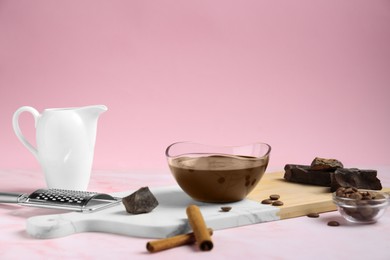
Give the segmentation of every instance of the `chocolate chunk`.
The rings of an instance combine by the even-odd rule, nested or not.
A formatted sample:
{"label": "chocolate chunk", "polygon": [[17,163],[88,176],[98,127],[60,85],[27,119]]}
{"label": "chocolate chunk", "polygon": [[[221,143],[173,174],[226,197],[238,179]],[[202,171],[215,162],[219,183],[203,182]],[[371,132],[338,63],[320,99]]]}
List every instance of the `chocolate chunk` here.
{"label": "chocolate chunk", "polygon": [[278,200],[280,197],[281,196],[277,194],[273,194],[268,197],[272,200]]}
{"label": "chocolate chunk", "polygon": [[302,165],[286,164],[284,170],[285,170],[284,179],[291,182],[301,183],[306,184],[330,187],[331,182],[330,173],[329,171],[312,170],[310,166]]}
{"label": "chocolate chunk", "polygon": [[314,170],[316,170],[333,171],[339,168],[343,168],[344,167],[342,163],[339,161],[335,159],[329,159],[317,157],[312,161],[311,165],[311,169]]}
{"label": "chocolate chunk", "polygon": [[125,207],[127,212],[133,214],[138,214],[147,213],[151,212],[154,208],[158,206],[158,202],[154,195],[151,193],[148,187],[143,187],[126,197],[122,198],[122,201]]}
{"label": "chocolate chunk", "polygon": [[331,192],[335,191],[341,187],[353,187],[358,189],[381,190],[382,186],[380,181],[377,177],[377,170],[365,170],[354,168],[341,168],[332,173],[331,174]]}

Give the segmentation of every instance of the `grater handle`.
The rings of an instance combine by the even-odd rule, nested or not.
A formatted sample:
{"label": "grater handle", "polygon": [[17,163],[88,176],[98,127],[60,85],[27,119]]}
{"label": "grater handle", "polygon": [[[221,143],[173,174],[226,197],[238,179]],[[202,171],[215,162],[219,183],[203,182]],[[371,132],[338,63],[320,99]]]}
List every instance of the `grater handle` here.
{"label": "grater handle", "polygon": [[0,203],[18,203],[20,202],[20,198],[25,196],[25,194],[21,193],[10,193],[0,192]]}

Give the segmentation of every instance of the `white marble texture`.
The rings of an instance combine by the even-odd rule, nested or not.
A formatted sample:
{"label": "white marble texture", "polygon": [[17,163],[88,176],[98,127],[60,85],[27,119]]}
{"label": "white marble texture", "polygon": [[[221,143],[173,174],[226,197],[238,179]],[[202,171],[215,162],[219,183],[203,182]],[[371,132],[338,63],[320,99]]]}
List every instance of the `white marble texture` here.
{"label": "white marble texture", "polygon": [[[26,232],[26,220],[35,216],[64,213],[63,211],[23,207],[16,205],[0,204],[0,259],[151,259],[260,259],[366,259],[390,259],[390,252],[388,248],[390,241],[390,209],[376,224],[362,225],[348,223],[336,212],[323,213],[319,218],[315,219],[304,217],[275,221],[220,230],[215,231],[213,235],[214,247],[211,252],[201,252],[194,246],[184,246],[153,254],[147,252],[145,246],[150,239],[105,233],[94,232],[80,233],[53,239],[35,239]],[[94,171],[89,189],[109,193],[138,189],[143,186],[158,187],[170,186],[176,184],[168,171]],[[30,192],[44,185],[43,175],[37,171],[0,170],[0,190],[11,192]],[[365,167],[369,168],[377,168],[382,182],[385,186],[390,187],[390,166],[385,167]],[[328,227],[327,222],[331,220],[337,220],[342,224],[337,227]]]}
{"label": "white marble texture", "polygon": [[[272,221],[280,219],[277,214],[280,208],[268,205],[263,205],[257,202],[249,200],[244,200],[236,203],[220,204],[201,203],[193,200],[187,196],[177,185],[171,186],[155,188],[151,188],[151,191],[157,199],[159,204],[153,211],[147,214],[141,214],[135,215],[127,213],[122,203],[118,205],[104,210],[91,213],[84,213],[76,212],[61,214],[38,216],[27,219],[27,233],[33,237],[38,238],[52,238],[65,236],[80,232],[99,232],[112,233],[136,237],[155,238],[163,238],[190,232],[191,231],[186,214],[186,207],[191,204],[199,206],[207,226],[214,230],[218,230],[263,222]],[[117,197],[124,197],[134,192],[134,190],[111,194]],[[231,206],[232,210],[228,212],[221,212],[221,206]]]}

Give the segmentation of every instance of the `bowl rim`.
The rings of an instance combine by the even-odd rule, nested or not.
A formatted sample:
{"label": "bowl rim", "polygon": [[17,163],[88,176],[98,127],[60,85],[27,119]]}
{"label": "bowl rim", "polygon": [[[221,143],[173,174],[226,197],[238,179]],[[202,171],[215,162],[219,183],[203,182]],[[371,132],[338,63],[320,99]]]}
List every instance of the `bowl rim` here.
{"label": "bowl rim", "polygon": [[267,146],[268,149],[266,153],[260,157],[256,157],[256,159],[260,159],[269,156],[272,149],[271,145],[267,144],[269,143],[261,142],[261,141],[249,143],[238,145],[225,145],[207,144],[198,142],[190,141],[177,141],[179,142],[170,143],[165,150],[165,156],[168,158],[176,158],[182,156],[182,155],[175,156],[169,155],[169,151],[174,145],[181,144],[190,144],[207,146],[211,147],[226,148],[230,148],[247,146],[252,145],[259,144]]}
{"label": "bowl rim", "polygon": [[[337,197],[336,192],[332,192],[332,196],[334,203],[340,206],[344,206],[343,202],[344,203],[345,203],[357,201],[369,201],[377,203],[375,204],[367,204],[363,206],[374,206],[390,204],[390,196],[388,192],[386,192],[379,190],[359,189],[357,190],[360,191],[366,191],[374,193],[383,195],[385,197],[383,198],[366,200],[362,200],[338,196]],[[356,207],[362,206],[364,205],[358,205],[357,203]],[[351,206],[353,205],[349,205],[347,206]]]}

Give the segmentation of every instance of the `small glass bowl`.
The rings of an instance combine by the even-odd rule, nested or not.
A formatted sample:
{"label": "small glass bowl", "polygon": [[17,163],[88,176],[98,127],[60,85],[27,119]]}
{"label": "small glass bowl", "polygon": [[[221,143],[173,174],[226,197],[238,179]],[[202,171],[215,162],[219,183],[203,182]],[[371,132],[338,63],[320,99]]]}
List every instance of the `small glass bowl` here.
{"label": "small glass bowl", "polygon": [[374,196],[379,198],[364,200],[360,199],[356,199],[337,196],[335,191],[332,195],[334,204],[336,204],[341,215],[347,220],[354,223],[360,223],[364,224],[375,223],[385,212],[390,203],[389,200],[389,195],[386,193],[376,191],[366,190],[357,190],[363,192],[369,192],[378,196]]}

